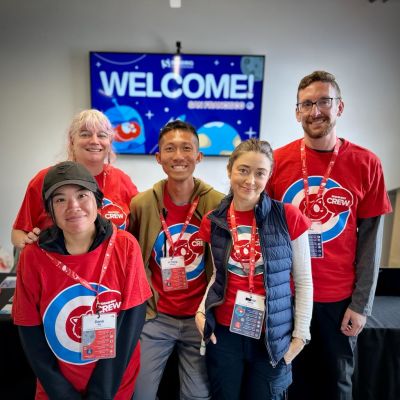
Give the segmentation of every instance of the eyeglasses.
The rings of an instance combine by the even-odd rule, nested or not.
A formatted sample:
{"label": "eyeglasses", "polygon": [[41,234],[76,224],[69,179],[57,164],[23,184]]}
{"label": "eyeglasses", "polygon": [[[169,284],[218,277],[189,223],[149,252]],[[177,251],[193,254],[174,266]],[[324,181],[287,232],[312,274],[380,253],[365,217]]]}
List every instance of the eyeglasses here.
{"label": "eyeglasses", "polygon": [[332,106],[333,99],[334,100],[338,100],[342,98],[338,97],[334,98],[328,97],[326,98],[321,98],[314,102],[308,100],[300,103],[297,103],[296,105],[299,112],[310,112],[312,109],[315,104],[320,111],[326,110],[329,110]]}

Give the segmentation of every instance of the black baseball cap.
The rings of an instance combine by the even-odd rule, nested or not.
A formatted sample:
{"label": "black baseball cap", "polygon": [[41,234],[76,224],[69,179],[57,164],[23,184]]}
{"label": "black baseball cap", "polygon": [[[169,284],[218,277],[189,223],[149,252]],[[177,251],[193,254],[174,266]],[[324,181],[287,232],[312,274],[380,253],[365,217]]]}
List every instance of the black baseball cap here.
{"label": "black baseball cap", "polygon": [[48,201],[56,189],[64,185],[69,185],[73,184],[78,185],[94,193],[97,201],[98,206],[100,206],[104,194],[101,192],[95,179],[84,166],[78,163],[70,161],[66,161],[57,164],[49,169],[44,179],[42,193],[42,197],[47,207]]}

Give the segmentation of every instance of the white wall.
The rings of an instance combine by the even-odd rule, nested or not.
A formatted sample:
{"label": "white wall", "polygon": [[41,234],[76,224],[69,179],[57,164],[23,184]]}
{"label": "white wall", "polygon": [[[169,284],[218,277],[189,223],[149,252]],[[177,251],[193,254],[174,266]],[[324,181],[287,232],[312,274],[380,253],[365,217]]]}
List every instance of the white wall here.
{"label": "white wall", "polygon": [[[338,124],[338,134],[373,150],[382,159],[388,188],[400,187],[399,125],[400,83],[400,55],[398,41],[400,37],[400,1],[370,3],[366,0],[183,0],[181,9],[170,9],[168,0],[0,0],[0,181],[2,186],[0,216],[0,245],[11,251],[9,233],[29,179],[40,169],[62,159],[65,132],[72,115],[90,105],[88,51],[134,51],[175,52],[175,41],[181,40],[183,53],[249,53],[266,55],[266,77],[262,123],[262,138],[269,140],[275,148],[300,136],[301,132],[293,114],[297,84],[302,77],[316,69],[325,69],[335,74],[341,86],[346,109]],[[126,171],[142,191],[164,175],[151,156],[120,156],[116,164]],[[224,192],[227,188],[225,173],[226,158],[208,158],[198,168],[197,175]]]}

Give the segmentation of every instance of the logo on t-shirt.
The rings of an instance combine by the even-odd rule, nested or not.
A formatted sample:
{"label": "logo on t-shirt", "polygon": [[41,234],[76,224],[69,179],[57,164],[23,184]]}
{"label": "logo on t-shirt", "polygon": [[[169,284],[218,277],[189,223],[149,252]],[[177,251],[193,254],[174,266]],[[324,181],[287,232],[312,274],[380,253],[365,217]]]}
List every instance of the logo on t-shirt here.
{"label": "logo on t-shirt", "polygon": [[112,221],[119,229],[124,230],[126,229],[126,223],[127,215],[119,205],[112,203],[112,201],[106,198],[103,198],[103,202],[101,210],[101,215],[105,218]]}
{"label": "logo on t-shirt", "polygon": [[98,289],[99,293],[96,301],[96,293],[79,284],[71,286],[61,292],[51,301],[47,307],[43,317],[43,322],[46,338],[50,347],[57,358],[67,363],[74,364],[87,364],[93,360],[81,360],[81,324],[83,315],[95,314],[98,310],[100,313],[113,312],[118,312],[121,306],[121,293],[117,291],[111,290],[103,285],[91,284],[94,290]]}
{"label": "logo on t-shirt", "polygon": [[[322,225],[322,238],[323,242],[329,241],[340,235],[345,229],[353,202],[353,196],[351,192],[341,186],[332,179],[328,179],[325,190],[320,198],[317,198],[317,194],[322,178],[321,176],[312,176],[308,178],[310,195],[309,196],[310,203],[308,217],[314,222],[320,222]],[[285,203],[290,203],[299,208],[306,215],[306,205],[304,193],[303,179],[299,179],[290,186],[283,196],[282,201]]]}
{"label": "logo on t-shirt", "polygon": [[[169,229],[174,243],[175,251],[174,255],[183,257],[185,262],[186,274],[188,281],[198,278],[204,270],[204,259],[203,255],[204,251],[204,243],[199,237],[197,226],[190,224],[188,225],[184,234],[180,240],[178,241],[183,225],[184,224],[169,225]],[[161,231],[158,236],[153,249],[154,258],[160,268],[161,268],[161,263],[160,258],[166,256],[173,256],[172,251],[163,231]],[[167,247],[167,254],[164,253],[164,247],[165,243]]]}
{"label": "logo on t-shirt", "polygon": [[[232,245],[231,253],[228,262],[228,271],[240,276],[248,276],[250,253],[251,226],[240,225],[237,229],[238,233],[238,241],[236,247],[238,252],[235,251]],[[263,262],[258,235],[255,245],[255,260],[256,264],[255,275],[262,274],[263,272]]]}

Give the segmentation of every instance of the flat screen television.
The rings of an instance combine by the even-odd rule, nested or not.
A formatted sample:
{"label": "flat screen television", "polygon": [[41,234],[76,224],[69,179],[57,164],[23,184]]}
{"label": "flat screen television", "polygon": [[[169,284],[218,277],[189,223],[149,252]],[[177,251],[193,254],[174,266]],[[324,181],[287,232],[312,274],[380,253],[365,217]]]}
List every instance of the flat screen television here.
{"label": "flat screen television", "polygon": [[238,143],[251,137],[260,138],[260,129],[265,56],[259,55],[182,54],[178,55],[171,54],[104,52],[90,52],[91,106],[103,112],[109,117],[115,131],[114,152],[121,154],[153,154],[158,151],[158,133],[162,126],[173,120],[178,119],[190,122],[198,131],[201,151],[206,155],[216,156],[229,155]]}

